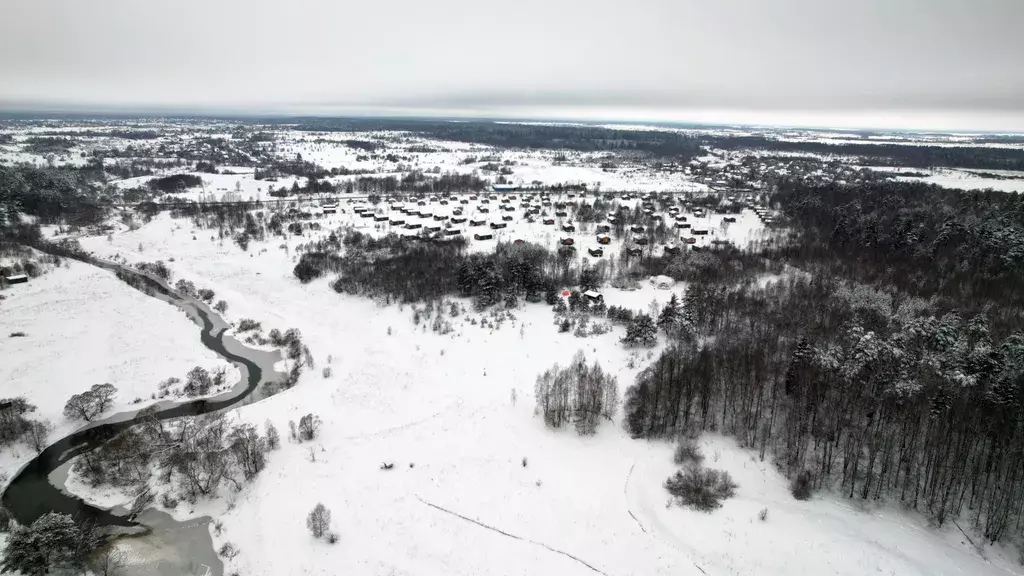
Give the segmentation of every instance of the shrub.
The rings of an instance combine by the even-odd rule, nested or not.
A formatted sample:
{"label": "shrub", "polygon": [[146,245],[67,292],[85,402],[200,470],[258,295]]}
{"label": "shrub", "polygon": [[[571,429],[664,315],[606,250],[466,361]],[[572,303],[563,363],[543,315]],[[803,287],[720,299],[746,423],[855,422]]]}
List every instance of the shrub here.
{"label": "shrub", "polygon": [[808,500],[811,498],[813,489],[812,484],[813,477],[811,472],[807,470],[802,470],[792,481],[790,485],[790,491],[794,498],[798,500]]}
{"label": "shrub", "polygon": [[163,493],[161,499],[161,503],[163,507],[169,509],[173,509],[177,507],[179,501],[169,493]]}
{"label": "shrub", "polygon": [[694,440],[682,437],[676,447],[673,458],[674,463],[678,465],[689,464],[701,465],[704,460],[704,456],[701,450]]}
{"label": "shrub", "polygon": [[22,331],[18,331],[10,333],[9,337],[13,338],[18,337],[25,337],[26,333]]}
{"label": "shrub", "polygon": [[682,504],[690,506],[700,511],[709,512],[722,506],[720,501],[731,497],[735,494],[737,486],[726,471],[693,466],[683,471],[680,471],[665,481],[665,488]]}
{"label": "shrub", "polygon": [[758,514],[758,516],[759,520],[763,522],[767,520],[768,514],[768,507],[761,509]]}
{"label": "shrub", "polygon": [[257,331],[261,330],[261,323],[252,319],[244,318],[239,321],[237,332]]}
{"label": "shrub", "polygon": [[239,551],[232,543],[228,542],[224,543],[219,551],[219,555],[226,558],[231,559],[238,555]]}
{"label": "shrub", "polygon": [[213,290],[206,288],[200,288],[197,293],[200,299],[205,302],[209,303],[213,300],[215,296],[215,292]]}

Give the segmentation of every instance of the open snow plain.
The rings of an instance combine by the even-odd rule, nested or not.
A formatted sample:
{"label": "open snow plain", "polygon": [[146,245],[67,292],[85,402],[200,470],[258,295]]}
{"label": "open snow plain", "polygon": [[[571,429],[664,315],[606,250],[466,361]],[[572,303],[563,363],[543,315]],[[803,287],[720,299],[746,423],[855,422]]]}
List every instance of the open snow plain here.
{"label": "open snow plain", "polygon": [[[500,323],[484,327],[476,321],[490,314],[469,312],[452,319],[453,332],[441,336],[414,322],[411,306],[383,305],[364,298],[335,293],[324,279],[301,285],[291,274],[298,246],[311,238],[297,236],[251,244],[247,252],[163,213],[137,229],[82,239],[84,246],[102,256],[134,261],[164,259],[176,276],[213,289],[229,303],[228,319],[255,318],[267,328],[298,328],[315,356],[318,370],[304,372],[298,386],[262,402],[231,411],[230,419],[260,425],[269,420],[285,431],[289,421],[313,412],[324,422],[317,440],[300,444],[287,440],[270,457],[267,470],[236,494],[225,488],[221,498],[171,510],[178,518],[209,514],[222,524],[213,537],[217,548],[229,542],[241,552],[226,562],[226,574],[604,574],[612,576],[660,574],[1014,574],[1017,569],[1008,555],[990,547],[983,559],[952,524],[935,531],[922,518],[891,508],[859,508],[825,493],[808,502],[793,501],[784,478],[770,464],[726,437],[705,434],[700,441],[707,458],[732,474],[739,486],[736,496],[710,515],[670,505],[662,482],[675,471],[671,444],[630,439],[616,420],[603,423],[593,438],[548,429],[534,411],[533,380],[556,362],[565,365],[578,350],[617,376],[620,394],[660,348],[636,353],[618,344],[623,328],[583,339],[557,330],[548,305],[523,303]],[[643,286],[631,292],[605,287],[606,303],[645,309],[652,300],[664,303],[672,291]],[[306,514],[318,501],[333,511],[331,526],[341,538],[334,546],[310,537],[304,525]],[[540,224],[518,221],[503,235],[554,244],[560,234]],[[331,226],[361,224],[348,212],[322,217],[324,235]],[[757,219],[750,213],[733,231],[756,235]],[[471,250],[484,250],[492,241],[471,241]],[[325,379],[319,369],[327,365],[334,373]]]}

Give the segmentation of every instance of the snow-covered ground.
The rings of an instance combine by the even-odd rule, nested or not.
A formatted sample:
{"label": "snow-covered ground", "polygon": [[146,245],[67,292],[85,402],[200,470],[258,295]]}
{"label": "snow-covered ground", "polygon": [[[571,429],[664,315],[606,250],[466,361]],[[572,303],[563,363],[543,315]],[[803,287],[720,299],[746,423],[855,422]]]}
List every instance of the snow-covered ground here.
{"label": "snow-covered ground", "polygon": [[941,169],[929,170],[921,170],[932,173],[927,177],[905,176],[896,176],[896,180],[921,182],[949,188],[968,190],[983,190],[990,189],[1003,192],[1024,192],[1024,173],[1008,173],[1018,176],[1018,178],[999,179],[984,177],[967,170]]}
{"label": "snow-covered ground", "polygon": [[[184,381],[186,373],[197,365],[210,370],[225,367],[227,385],[234,384],[240,377],[237,369],[219,358],[199,342],[200,328],[178,309],[131,288],[110,272],[82,263],[66,260],[64,265],[26,283],[13,285],[2,292],[6,299],[0,302],[1,349],[0,376],[3,397],[25,396],[37,409],[32,418],[49,420],[55,427],[49,438],[56,439],[82,425],[81,421],[69,421],[63,417],[63,407],[71,395],[85,391],[95,384],[111,383],[119,390],[110,413],[147,406],[161,381],[176,376]],[[10,475],[34,454],[29,447],[19,444],[0,452],[0,470]],[[24,337],[9,337],[14,332],[25,332]]]}
{"label": "snow-covered ground", "polygon": [[[296,245],[310,238],[253,242],[246,253],[233,244],[210,239],[209,231],[193,231],[189,222],[162,215],[137,230],[106,238],[85,238],[82,245],[103,255],[119,254],[131,260],[164,258],[179,277],[210,287],[229,303],[229,318],[251,317],[263,322],[264,329],[299,327],[319,366],[303,375],[298,386],[271,399],[232,411],[229,418],[261,425],[269,419],[283,432],[303,415],[314,412],[324,421],[319,438],[304,445],[286,441],[270,458],[268,468],[239,494],[170,511],[180,518],[210,514],[224,525],[214,544],[232,543],[242,551],[225,569],[248,574],[605,574],[611,576],[666,574],[910,574],[1015,574],[1015,563],[999,549],[988,549],[983,560],[952,525],[932,530],[920,517],[888,508],[859,510],[849,501],[824,494],[807,503],[792,500],[785,480],[768,464],[724,437],[703,437],[708,464],[728,470],[739,484],[737,496],[711,515],[668,506],[663,481],[675,471],[669,444],[629,439],[616,421],[603,423],[596,437],[582,438],[570,430],[550,431],[533,413],[535,376],[557,362],[565,365],[579,349],[617,377],[621,393],[659,350],[632,352],[620,346],[621,326],[604,335],[579,338],[557,331],[548,306],[527,303],[497,330],[470,323],[476,312],[449,319],[455,330],[444,337],[413,323],[411,307],[380,306],[366,299],[334,293],[323,279],[304,285],[292,278]],[[333,511],[332,528],[342,537],[335,546],[309,537],[304,518],[318,501]],[[646,286],[636,291],[603,290],[608,304],[645,308],[652,299],[663,303],[672,292]],[[100,502],[117,504],[117,493],[105,493]],[[331,355],[332,377],[320,376]],[[765,523],[756,517],[763,507],[769,510]],[[380,470],[383,462],[395,463],[393,470]],[[351,215],[331,216],[339,224]]]}

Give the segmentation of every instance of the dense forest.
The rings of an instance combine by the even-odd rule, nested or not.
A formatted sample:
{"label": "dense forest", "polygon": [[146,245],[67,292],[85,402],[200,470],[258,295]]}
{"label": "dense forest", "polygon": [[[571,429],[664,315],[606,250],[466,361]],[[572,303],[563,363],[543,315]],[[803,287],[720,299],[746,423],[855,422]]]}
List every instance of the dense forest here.
{"label": "dense forest", "polygon": [[288,119],[286,123],[297,123],[297,129],[308,131],[359,131],[382,130],[409,131],[425,137],[444,141],[473,142],[506,148],[561,149],[584,151],[635,151],[661,156],[670,156],[683,163],[701,154],[702,139],[681,133],[655,130],[616,130],[594,126],[572,125],[522,125],[481,121],[467,122],[450,122],[433,120],[358,119],[301,118]]}
{"label": "dense forest", "polygon": [[944,167],[986,169],[1024,170],[1024,149],[971,146],[938,146],[879,143],[834,143],[811,141],[786,141],[760,136],[736,136],[714,139],[715,147],[725,149],[748,149],[811,153],[825,155],[862,157],[865,164],[900,166],[921,168]]}
{"label": "dense forest", "polygon": [[698,280],[686,290],[682,321],[687,327],[626,392],[625,427],[636,437],[672,437],[702,430],[723,430],[764,456],[772,453],[783,472],[816,488],[832,488],[853,499],[890,498],[931,515],[939,524],[953,517],[968,520],[991,542],[1022,535],[1024,514],[1024,324],[1021,320],[1022,243],[1024,223],[1019,195],[996,193],[969,194],[913,184],[882,183],[865,186],[810,186],[787,181],[773,197],[800,233],[791,242],[762,250],[761,256],[804,270],[763,287],[751,281]]}

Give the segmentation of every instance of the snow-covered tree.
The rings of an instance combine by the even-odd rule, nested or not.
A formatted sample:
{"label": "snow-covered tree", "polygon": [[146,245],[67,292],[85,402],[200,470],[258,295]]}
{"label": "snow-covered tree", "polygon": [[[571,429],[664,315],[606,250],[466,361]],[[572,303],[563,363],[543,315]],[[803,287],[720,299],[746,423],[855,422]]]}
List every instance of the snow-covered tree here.
{"label": "snow-covered tree", "polygon": [[654,346],[657,342],[657,328],[652,318],[647,314],[641,313],[636,315],[627,327],[626,334],[620,341],[627,346],[637,346],[637,345],[649,347]]}

